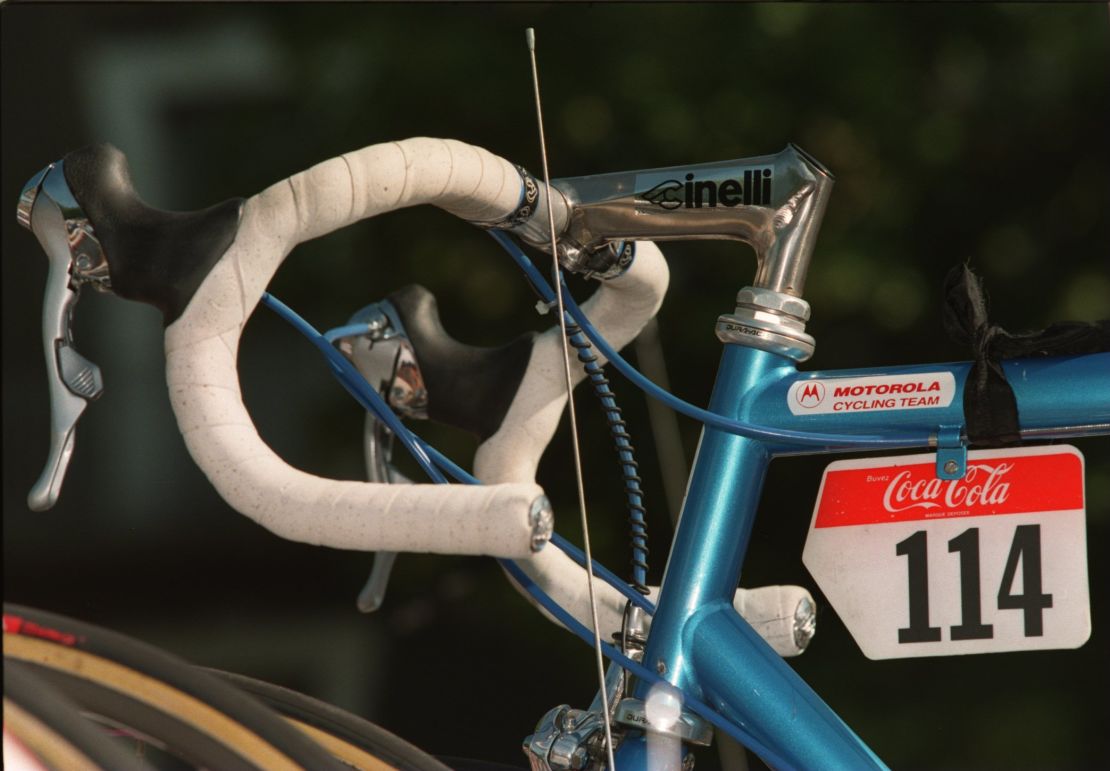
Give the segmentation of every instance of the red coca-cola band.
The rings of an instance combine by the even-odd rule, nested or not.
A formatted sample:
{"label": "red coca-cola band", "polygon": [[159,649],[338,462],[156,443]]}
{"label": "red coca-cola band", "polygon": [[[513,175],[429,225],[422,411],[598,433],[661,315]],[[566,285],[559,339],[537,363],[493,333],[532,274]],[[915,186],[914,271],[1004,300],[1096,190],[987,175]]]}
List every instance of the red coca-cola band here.
{"label": "red coca-cola band", "polygon": [[1083,509],[1083,460],[1075,453],[1061,452],[1052,454],[1003,456],[968,460],[968,473],[962,479],[949,481],[937,479],[935,461],[919,462],[917,455],[912,463],[862,468],[829,469],[825,474],[814,527],[821,528],[958,517],[1017,514]]}

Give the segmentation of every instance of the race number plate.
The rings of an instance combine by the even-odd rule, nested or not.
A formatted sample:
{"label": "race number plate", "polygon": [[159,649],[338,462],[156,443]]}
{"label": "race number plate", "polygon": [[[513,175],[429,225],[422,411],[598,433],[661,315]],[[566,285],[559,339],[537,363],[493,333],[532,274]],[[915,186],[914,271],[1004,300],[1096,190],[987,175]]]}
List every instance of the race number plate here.
{"label": "race number plate", "polygon": [[825,470],[802,560],[867,657],[877,659],[1081,647],[1091,630],[1087,573],[1083,457],[1076,448],[1064,445],[969,452],[965,478],[949,481],[937,479],[935,454],[836,461]]}

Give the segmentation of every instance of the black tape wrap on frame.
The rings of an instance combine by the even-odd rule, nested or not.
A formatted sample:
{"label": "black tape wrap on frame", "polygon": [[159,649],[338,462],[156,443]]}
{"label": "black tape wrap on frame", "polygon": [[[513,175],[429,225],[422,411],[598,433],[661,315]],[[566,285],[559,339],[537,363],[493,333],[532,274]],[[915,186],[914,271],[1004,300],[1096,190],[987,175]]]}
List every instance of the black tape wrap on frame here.
{"label": "black tape wrap on frame", "polygon": [[1001,364],[1004,358],[1085,354],[1110,351],[1110,319],[1094,322],[1058,322],[1040,331],[1013,334],[988,321],[985,301],[980,281],[965,264],[951,269],[946,278],[943,321],[947,333],[955,342],[971,347],[974,360],[965,384],[963,406],[969,444],[990,447],[1011,445],[1020,442],[1020,426],[1016,399]]}

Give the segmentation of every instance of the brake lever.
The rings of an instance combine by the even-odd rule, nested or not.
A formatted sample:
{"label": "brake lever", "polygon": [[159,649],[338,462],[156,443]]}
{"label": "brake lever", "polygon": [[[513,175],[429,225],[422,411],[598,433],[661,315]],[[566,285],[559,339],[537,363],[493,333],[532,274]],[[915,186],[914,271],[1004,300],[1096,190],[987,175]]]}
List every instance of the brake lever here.
{"label": "brake lever", "polygon": [[50,509],[56,503],[73,452],[76,424],[90,402],[99,397],[104,388],[100,368],[78,353],[73,345],[72,328],[75,307],[82,286],[89,282],[99,289],[110,289],[107,263],[99,242],[87,218],[66,183],[62,161],[48,166],[31,178],[22,191],[17,209],[17,221],[35,234],[47,256],[49,267],[43,305],[42,337],[47,370],[51,415],[50,448],[45,468],[28,495],[28,505],[34,511]]}
{"label": "brake lever", "polygon": [[[364,455],[368,481],[383,483],[412,483],[392,467],[389,462],[392,451],[392,432],[380,421],[368,412],[365,419],[364,436]],[[375,554],[370,573],[356,600],[356,607],[362,613],[367,614],[377,611],[383,604],[390,577],[398,554],[397,552],[380,551]]]}
{"label": "brake lever", "polygon": [[[354,314],[340,336],[334,340],[340,351],[349,358],[371,386],[384,396],[391,407],[404,416],[421,419],[427,419],[427,391],[411,344],[398,315],[390,302],[382,301],[365,307]],[[392,432],[368,412],[364,432],[364,453],[368,478],[370,482],[412,484],[410,480],[390,465]],[[397,552],[377,552],[369,576],[355,604],[361,613],[372,613],[382,606]]]}

